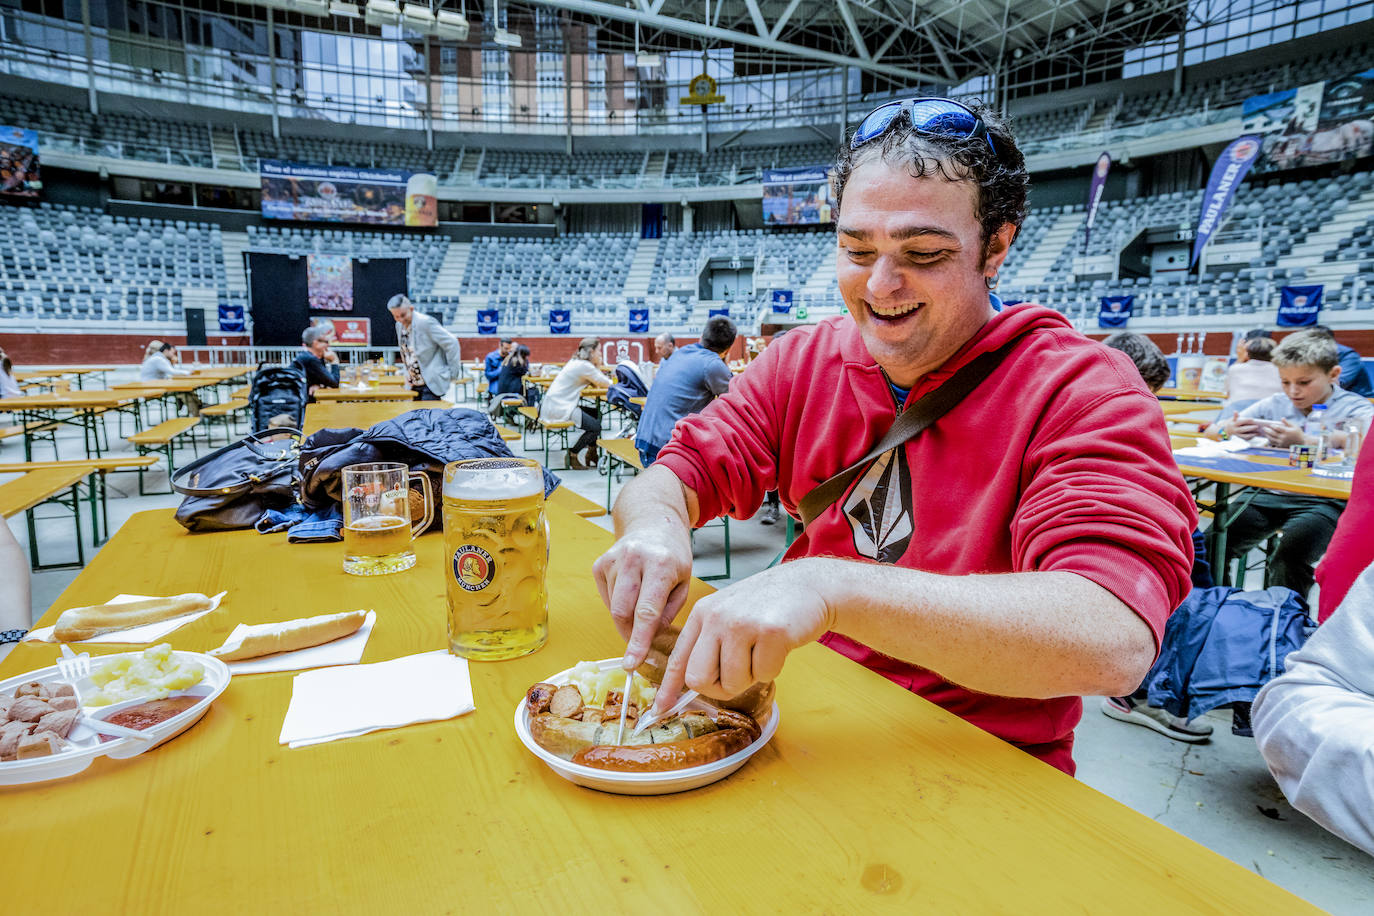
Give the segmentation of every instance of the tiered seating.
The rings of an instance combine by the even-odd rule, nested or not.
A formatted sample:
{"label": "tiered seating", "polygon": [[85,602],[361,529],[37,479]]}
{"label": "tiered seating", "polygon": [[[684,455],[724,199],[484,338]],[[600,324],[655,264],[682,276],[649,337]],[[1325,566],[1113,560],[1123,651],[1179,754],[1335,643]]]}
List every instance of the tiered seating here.
{"label": "tiered seating", "polygon": [[1012,124],[1013,132],[1019,144],[1031,141],[1062,136],[1079,132],[1087,118],[1087,106],[1076,106],[1064,108],[1057,108],[1046,111],[1014,118]]}
{"label": "tiered seating", "polygon": [[457,150],[447,149],[428,150],[422,147],[403,144],[336,140],[290,136],[272,137],[270,133],[244,130],[239,132],[239,143],[245,158],[251,161],[261,158],[278,159],[316,164],[348,166],[366,168],[393,168],[416,172],[432,172],[442,181],[450,177],[458,154]]}
{"label": "tiered seating", "polygon": [[482,161],[479,183],[515,187],[595,187],[609,184],[631,186],[638,183],[644,153],[632,152],[584,152],[569,156],[564,153],[487,149]]}
{"label": "tiered seating", "polygon": [[426,296],[434,292],[434,284],[449,246],[448,236],[425,233],[353,231],[338,229],[304,229],[296,227],[250,226],[248,226],[249,250],[267,252],[346,254],[355,257],[410,257],[409,283],[414,294]]}
{"label": "tiered seating", "polygon": [[0,319],[34,318],[44,321],[88,320],[182,322],[182,294],[186,288],[204,288],[220,296],[227,292],[219,227],[210,224],[115,217],[87,208],[45,204],[38,208],[0,208]]}
{"label": "tiered seating", "polygon": [[206,165],[212,152],[208,125],[103,112],[97,119],[86,110],[45,101],[0,96],[0,123],[29,127],[48,137],[59,136],[86,138],[106,145],[101,153],[125,158],[165,162],[170,160],[173,164]]}

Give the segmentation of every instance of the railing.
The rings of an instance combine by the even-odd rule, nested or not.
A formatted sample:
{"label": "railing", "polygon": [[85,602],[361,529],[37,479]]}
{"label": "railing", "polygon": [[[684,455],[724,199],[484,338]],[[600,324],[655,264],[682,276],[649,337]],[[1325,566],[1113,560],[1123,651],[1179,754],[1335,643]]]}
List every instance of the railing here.
{"label": "railing", "polygon": [[[303,351],[298,347],[234,346],[186,346],[177,347],[183,364],[220,366],[288,365]],[[339,347],[336,351],[342,364],[358,364],[381,357],[383,362],[394,363],[399,359],[399,349],[394,347]]]}

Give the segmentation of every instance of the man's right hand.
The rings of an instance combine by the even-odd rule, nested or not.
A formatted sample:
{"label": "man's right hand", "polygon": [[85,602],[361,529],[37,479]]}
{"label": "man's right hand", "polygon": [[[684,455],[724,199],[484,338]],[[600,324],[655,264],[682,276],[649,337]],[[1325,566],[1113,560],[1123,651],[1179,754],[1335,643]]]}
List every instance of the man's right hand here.
{"label": "man's right hand", "polygon": [[614,624],[627,643],[624,665],[627,671],[636,668],[646,659],[654,636],[674,619],[686,600],[691,572],[691,544],[688,530],[663,518],[657,525],[634,527],[621,536],[610,549],[595,562],[593,569],[600,596],[610,610]]}

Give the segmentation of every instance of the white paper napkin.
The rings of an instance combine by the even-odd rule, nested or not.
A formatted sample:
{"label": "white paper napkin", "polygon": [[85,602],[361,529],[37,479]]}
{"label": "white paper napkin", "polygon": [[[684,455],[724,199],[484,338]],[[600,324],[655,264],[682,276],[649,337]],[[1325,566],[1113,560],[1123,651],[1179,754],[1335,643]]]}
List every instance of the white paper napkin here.
{"label": "white paper napkin", "polygon": [[475,710],[467,661],[441,650],[378,663],[325,668],[300,674],[294,677],[292,695],[278,742],[297,748],[422,722],[445,720]]}
{"label": "white paper napkin", "polygon": [[1259,448],[1268,447],[1268,442],[1265,437],[1261,436],[1250,440],[1237,437],[1219,441],[1207,438],[1197,438],[1197,445],[1174,449],[1174,453],[1187,456],[1206,457],[1218,457],[1252,448]]}
{"label": "white paper napkin", "polygon": [[[158,622],[111,632],[75,642],[80,643],[127,643],[131,644],[154,643],[180,628],[217,609],[227,592],[222,592],[210,598],[211,606],[204,610]],[[58,642],[53,636],[55,625],[30,630],[24,641]],[[107,604],[122,604],[157,596],[130,595],[120,594],[109,600]],[[193,597],[206,597],[198,593],[193,593]]]}
{"label": "white paper napkin", "polygon": [[[251,659],[226,662],[232,675],[300,670],[342,665],[357,665],[361,660],[369,637],[376,620],[376,611],[369,611],[362,626],[351,635],[318,646]],[[248,625],[239,624],[230,636],[228,642],[232,642],[244,631],[251,629]]]}

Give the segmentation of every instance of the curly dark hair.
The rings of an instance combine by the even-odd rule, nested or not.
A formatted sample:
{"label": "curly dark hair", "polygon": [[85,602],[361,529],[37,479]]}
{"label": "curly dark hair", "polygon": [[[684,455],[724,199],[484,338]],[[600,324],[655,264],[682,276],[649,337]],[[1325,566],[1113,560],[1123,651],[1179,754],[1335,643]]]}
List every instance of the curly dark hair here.
{"label": "curly dark hair", "polygon": [[1172,373],[1165,357],[1159,347],[1148,338],[1142,335],[1130,332],[1119,332],[1106,338],[1103,342],[1105,346],[1119,350],[1131,358],[1145,383],[1152,392],[1159,390],[1169,379]]}
{"label": "curly dark hair", "polygon": [[1011,223],[1018,232],[1026,216],[1029,179],[1024,157],[1018,148],[1008,122],[993,109],[976,100],[965,104],[984,122],[996,151],[996,155],[983,138],[948,138],[915,132],[907,117],[897,117],[882,135],[852,151],[847,141],[839,150],[832,180],[832,187],[836,213],[840,212],[844,189],[854,169],[877,153],[889,164],[906,166],[914,179],[937,174],[951,181],[973,181],[978,187],[977,217],[981,225],[984,250],[992,237],[1004,224]]}

